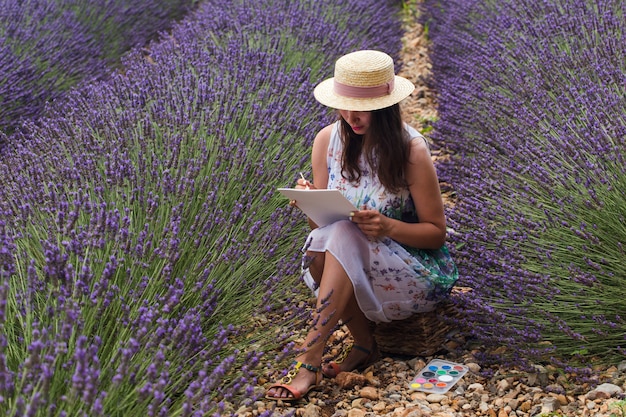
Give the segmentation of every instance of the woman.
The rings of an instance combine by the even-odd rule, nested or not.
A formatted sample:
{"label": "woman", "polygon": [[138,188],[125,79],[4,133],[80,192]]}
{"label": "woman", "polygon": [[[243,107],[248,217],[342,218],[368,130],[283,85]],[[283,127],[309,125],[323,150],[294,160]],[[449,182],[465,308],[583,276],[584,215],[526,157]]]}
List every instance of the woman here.
{"label": "woman", "polygon": [[[313,183],[300,178],[295,188],[339,189],[359,210],[353,213],[350,220],[339,221],[320,228],[309,219],[312,230],[306,242],[303,266],[305,282],[317,293],[317,306],[310,329],[294,365],[282,382],[273,385],[267,390],[266,398],[287,401],[298,400],[319,384],[323,375],[332,378],[341,372],[365,368],[380,358],[372,331],[372,323],[404,319],[415,313],[430,311],[449,293],[457,278],[457,270],[445,246],[446,224],[438,180],[426,141],[415,129],[403,123],[398,103],[412,93],[414,86],[409,80],[395,75],[393,59],[383,52],[364,50],[345,55],[336,61],[334,77],[320,83],[314,90],[315,97],[320,103],[338,110],[338,121],[322,129],[315,138],[312,153]],[[321,367],[325,344],[340,319],[347,326],[355,342],[337,360]]]}

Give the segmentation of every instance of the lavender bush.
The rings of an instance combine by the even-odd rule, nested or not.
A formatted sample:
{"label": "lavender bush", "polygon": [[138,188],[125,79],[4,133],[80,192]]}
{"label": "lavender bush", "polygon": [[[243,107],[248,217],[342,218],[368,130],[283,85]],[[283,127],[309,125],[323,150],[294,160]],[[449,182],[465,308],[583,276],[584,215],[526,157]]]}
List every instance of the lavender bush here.
{"label": "lavender bush", "polygon": [[7,415],[234,415],[238,407],[258,397],[254,387],[265,365],[274,366],[291,347],[294,325],[302,312],[291,301],[302,288],[298,283],[300,248],[306,228],[303,215],[289,208],[274,189],[294,183],[299,171],[308,171],[311,141],[316,131],[333,116],[312,98],[312,85],[330,74],[336,58],[350,50],[368,47],[394,52],[400,49],[401,30],[395,3],[376,0],[341,2],[313,0],[295,3],[275,0],[258,1],[205,1],[160,42],[149,45],[149,56],[137,48],[124,58],[124,69],[107,81],[85,85],[54,104],[38,123],[27,123],[8,144],[7,156],[0,164],[0,287],[2,304],[0,310],[0,409]]}
{"label": "lavender bush", "polygon": [[487,347],[508,346],[507,356],[519,362],[550,358],[566,367],[576,364],[611,363],[626,355],[626,318],[624,312],[626,267],[624,262],[626,189],[625,153],[626,143],[626,25],[624,1],[612,0],[591,1],[551,0],[542,2],[457,0],[445,3],[426,0],[424,9],[433,44],[433,71],[440,101],[439,118],[433,138],[450,151],[451,161],[439,165],[441,179],[452,183],[458,198],[450,214],[456,255],[464,284],[475,288],[465,301],[467,312],[463,325]]}
{"label": "lavender bush", "polygon": [[130,4],[125,0],[103,0],[92,2],[72,0],[3,0],[0,5],[0,129],[9,132],[19,126],[20,121],[35,118],[44,110],[45,103],[56,99],[80,80],[92,81],[105,75],[107,67],[118,63],[120,56],[132,46],[144,44],[158,33],[171,25],[173,19],[179,18],[194,4],[193,0],[146,1]]}

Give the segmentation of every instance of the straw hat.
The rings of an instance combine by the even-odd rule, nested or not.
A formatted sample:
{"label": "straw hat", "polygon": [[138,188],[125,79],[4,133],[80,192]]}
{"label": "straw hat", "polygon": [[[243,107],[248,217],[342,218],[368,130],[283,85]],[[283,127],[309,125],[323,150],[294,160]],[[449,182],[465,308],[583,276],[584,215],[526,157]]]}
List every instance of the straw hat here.
{"label": "straw hat", "polygon": [[361,111],[368,111],[385,108],[397,103],[410,95],[415,87],[408,79],[395,75],[393,59],[383,52],[371,50],[361,50],[344,55],[337,60],[335,66],[334,77],[322,81],[314,90],[314,97],[321,103],[329,107],[342,110]]}

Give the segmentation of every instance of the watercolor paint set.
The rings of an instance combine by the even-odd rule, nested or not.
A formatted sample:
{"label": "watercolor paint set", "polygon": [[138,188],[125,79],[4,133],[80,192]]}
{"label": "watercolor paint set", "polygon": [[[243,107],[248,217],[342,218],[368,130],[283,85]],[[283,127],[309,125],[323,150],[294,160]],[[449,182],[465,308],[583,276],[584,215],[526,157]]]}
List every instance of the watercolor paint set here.
{"label": "watercolor paint set", "polygon": [[421,370],[417,374],[413,380],[409,384],[410,389],[431,393],[437,393],[442,394],[446,392],[456,384],[468,371],[468,367],[464,365],[439,359],[433,359]]}

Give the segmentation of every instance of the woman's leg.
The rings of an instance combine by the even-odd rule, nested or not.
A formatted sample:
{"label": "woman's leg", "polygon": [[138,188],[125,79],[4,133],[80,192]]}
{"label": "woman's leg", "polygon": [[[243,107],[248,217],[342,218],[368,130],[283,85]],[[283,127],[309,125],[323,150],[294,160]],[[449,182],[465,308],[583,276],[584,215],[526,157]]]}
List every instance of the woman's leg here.
{"label": "woman's leg", "polygon": [[[363,347],[368,350],[374,348],[374,336],[372,332],[371,323],[363,313],[360,308],[353,291],[353,295],[347,305],[343,315],[339,318],[345,323],[352,336],[355,345]],[[309,267],[309,271],[315,282],[319,285],[321,281],[325,263],[325,253],[308,252],[307,255],[312,261]],[[342,370],[351,370],[356,368],[368,359],[368,354],[362,350],[358,349],[352,349],[339,367]],[[324,369],[324,373],[328,375],[334,375],[336,370],[327,365]]]}
{"label": "woman's leg", "polygon": [[[352,295],[346,306],[344,313],[340,318],[347,326],[356,344],[365,347],[369,347],[373,345],[373,335],[371,331],[371,323],[362,312],[354,295],[354,290],[352,289]],[[310,274],[319,287],[325,267],[325,261],[326,253],[307,252],[307,255],[312,261],[309,267]],[[351,288],[352,284],[348,277],[349,284]]]}
{"label": "woman's leg", "polygon": [[[371,328],[371,323],[362,312],[354,295],[350,299],[343,314],[340,318],[346,325],[354,340],[354,344],[369,349],[374,348],[374,340]],[[314,280],[319,286],[321,281],[325,263],[325,253],[308,252],[307,255],[312,260],[309,266],[309,270]],[[339,366],[340,370],[351,370],[356,368],[366,360],[368,356],[367,352],[357,349],[353,349]],[[325,374],[333,374],[335,371],[328,367],[324,369]]]}
{"label": "woman's leg", "polygon": [[[369,343],[364,346],[370,346],[373,340],[369,328],[369,323],[359,308],[355,298],[353,286],[343,267],[331,253],[312,254],[317,256],[311,265],[311,274],[319,286],[316,308],[312,318],[313,326],[308,332],[302,347],[303,351],[295,360],[315,366],[320,366],[326,341],[334,329],[340,318],[345,319],[351,332],[358,343]],[[309,386],[315,383],[316,375],[312,372],[301,368],[290,384],[294,389],[300,392],[306,391]],[[285,398],[292,396],[286,389],[275,387],[269,390],[267,394],[272,397]]]}

